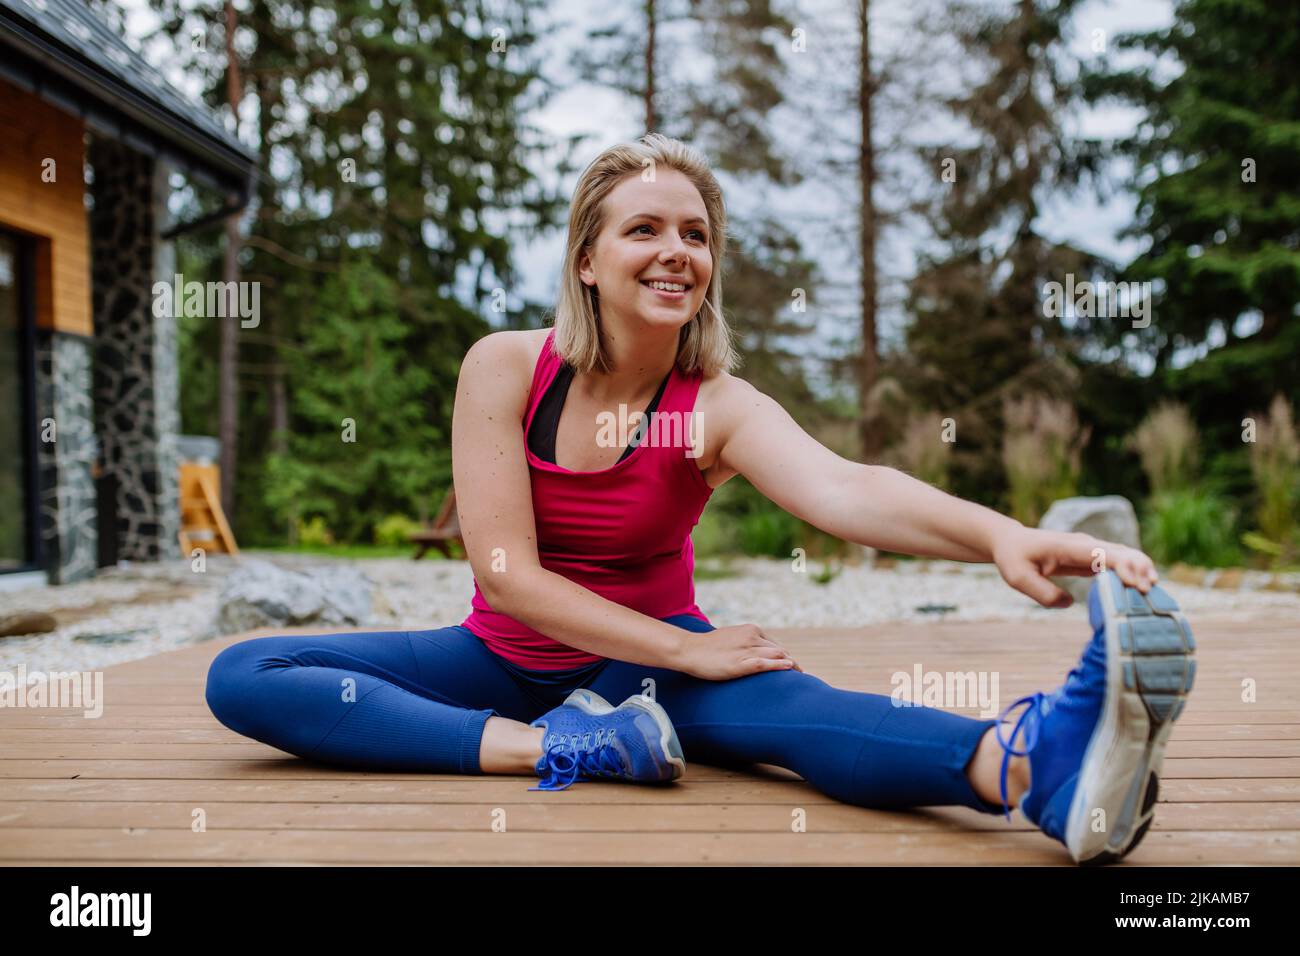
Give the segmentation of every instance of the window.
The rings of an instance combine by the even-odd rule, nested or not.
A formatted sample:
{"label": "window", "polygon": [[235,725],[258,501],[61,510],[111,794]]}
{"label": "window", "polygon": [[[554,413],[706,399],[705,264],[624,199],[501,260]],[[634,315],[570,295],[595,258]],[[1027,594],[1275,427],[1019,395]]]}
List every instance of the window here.
{"label": "window", "polygon": [[5,450],[0,456],[0,573],[31,569],[34,562],[36,508],[34,470],[34,425],[30,409],[30,392],[33,374],[31,321],[28,313],[27,250],[23,241],[13,234],[0,231],[0,449]]}

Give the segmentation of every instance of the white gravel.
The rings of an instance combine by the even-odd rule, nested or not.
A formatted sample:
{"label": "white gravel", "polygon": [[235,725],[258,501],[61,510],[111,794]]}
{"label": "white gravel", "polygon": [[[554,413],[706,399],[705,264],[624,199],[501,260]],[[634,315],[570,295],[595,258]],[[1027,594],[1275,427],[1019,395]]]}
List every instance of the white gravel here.
{"label": "white gravel", "polygon": [[[1064,611],[1047,610],[1004,585],[993,566],[940,562],[900,562],[894,570],[847,566],[825,586],[813,580],[822,565],[811,559],[804,573],[796,572],[789,561],[750,558],[731,561],[736,577],[698,580],[695,599],[708,617],[718,626],[751,622],[771,627],[850,627],[919,620],[981,620],[1042,619],[1057,622],[1087,619],[1082,603]],[[231,559],[214,554],[203,573],[193,573],[188,563],[140,564],[102,570],[96,579],[73,585],[0,592],[0,616],[24,610],[53,613],[61,626],[52,634],[0,638],[0,669],[15,673],[20,663],[29,671],[96,670],[210,638],[220,584],[233,565]],[[371,625],[381,628],[433,629],[459,623],[469,612],[474,580],[468,562],[390,558],[350,562],[375,585]],[[1254,590],[1223,590],[1191,586],[1166,580],[1161,582],[1191,617],[1200,614],[1236,620],[1294,618],[1300,630],[1300,594]],[[258,554],[284,567],[303,568],[335,561],[317,555]],[[118,643],[101,643],[104,635],[123,637]],[[714,568],[713,562],[700,561],[700,568]]]}
{"label": "white gravel", "polygon": [[[1045,608],[1004,583],[995,566],[941,561],[903,561],[891,570],[847,566],[826,585],[812,580],[823,564],[810,560],[804,573],[793,572],[790,562],[764,559],[737,559],[730,566],[743,572],[738,578],[697,581],[697,602],[715,624],[752,622],[775,627],[851,627],[916,620],[1049,620],[1058,622],[1071,616],[1086,622],[1086,606],[1082,601],[1063,611]],[[1222,590],[1188,585],[1162,578],[1161,584],[1189,615],[1204,614],[1235,620],[1292,615],[1300,628],[1300,593],[1251,590]]]}

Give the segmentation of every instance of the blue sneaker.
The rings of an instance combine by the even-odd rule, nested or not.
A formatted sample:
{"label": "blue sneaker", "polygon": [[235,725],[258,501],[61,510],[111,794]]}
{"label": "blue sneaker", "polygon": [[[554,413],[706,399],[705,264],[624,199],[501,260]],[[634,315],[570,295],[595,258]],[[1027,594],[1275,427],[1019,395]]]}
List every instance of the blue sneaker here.
{"label": "blue sneaker", "polygon": [[[1112,570],[1097,575],[1089,592],[1089,615],[1094,634],[1078,665],[1069,672],[1064,684],[1049,696],[1039,692],[1019,699],[1004,710],[997,727],[998,739],[1006,751],[1001,770],[1001,795],[1008,821],[1006,778],[1011,755],[1028,755],[1031,785],[1019,805],[1025,817],[1066,846],[1075,861],[1085,865],[1115,862],[1136,847],[1151,825],[1165,745],[1193,684],[1195,647],[1191,630],[1172,598],[1157,585],[1146,595],[1125,586]],[[1001,719],[1015,707],[1028,704],[1007,741],[1001,737]],[[1012,747],[1023,726],[1025,749]]]}
{"label": "blue sneaker", "polygon": [[641,695],[632,695],[616,709],[595,692],[581,688],[572,692],[563,704],[532,722],[531,726],[544,727],[543,754],[535,768],[543,783],[529,790],[565,790],[577,779],[611,778],[644,783],[670,782],[685,773],[685,762],[677,736],[666,712],[660,704]]}

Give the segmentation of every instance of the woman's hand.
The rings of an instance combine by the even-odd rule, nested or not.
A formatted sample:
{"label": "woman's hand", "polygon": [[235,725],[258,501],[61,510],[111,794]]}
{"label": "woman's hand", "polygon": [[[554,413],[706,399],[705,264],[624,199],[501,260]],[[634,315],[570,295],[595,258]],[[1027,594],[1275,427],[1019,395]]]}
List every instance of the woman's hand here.
{"label": "woman's hand", "polygon": [[767,637],[759,626],[752,624],[742,624],[700,633],[688,632],[684,637],[679,657],[673,668],[696,677],[709,680],[727,680],[765,671],[782,670],[802,670],[785,649]]}
{"label": "woman's hand", "polygon": [[1158,579],[1154,564],[1144,552],[1123,545],[1104,541],[1083,533],[1053,532],[1019,526],[1000,533],[993,541],[993,558],[1003,578],[1010,586],[1032,598],[1045,607],[1064,608],[1073,603],[1069,593],[1047,579],[1049,575],[1074,575],[1089,576],[1106,569],[1115,571],[1126,586],[1133,587],[1145,594]]}

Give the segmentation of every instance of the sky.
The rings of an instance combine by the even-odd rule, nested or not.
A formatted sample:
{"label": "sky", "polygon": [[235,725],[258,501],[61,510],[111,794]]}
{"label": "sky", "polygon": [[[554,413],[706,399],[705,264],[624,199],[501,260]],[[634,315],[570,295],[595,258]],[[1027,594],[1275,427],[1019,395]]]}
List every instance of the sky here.
{"label": "sky", "polygon": [[[813,351],[832,352],[855,330],[854,283],[858,268],[854,235],[856,184],[816,172],[828,138],[850,147],[856,142],[856,116],[834,96],[852,94],[852,64],[856,4],[842,0],[800,0],[793,15],[790,3],[774,2],[805,34],[803,54],[787,53],[792,103],[771,118],[779,148],[814,170],[815,176],[801,187],[787,191],[758,190],[721,176],[728,208],[734,218],[762,208],[777,215],[795,231],[831,286],[825,290],[821,314],[813,307],[808,317],[819,324]],[[574,157],[579,170],[607,146],[642,135],[641,105],[611,90],[576,83],[526,119],[557,139],[576,133],[591,134]],[[1139,241],[1118,236],[1134,215],[1134,195],[1121,187],[1104,200],[1090,190],[1070,196],[1052,196],[1037,226],[1050,239],[1069,242],[1119,262],[1127,261],[1141,249]],[[1120,32],[1166,27],[1172,20],[1171,0],[1085,0],[1076,15],[1070,52],[1083,59],[1120,56],[1109,43]],[[569,55],[593,26],[610,22],[610,0],[566,0],[549,5],[541,23],[555,27],[545,41],[544,73],[557,83],[570,84]],[[882,283],[881,333],[886,342],[897,340],[905,319],[898,305],[902,285],[926,236],[918,223],[906,223],[885,232],[877,254]],[[564,244],[563,228],[531,241],[517,241],[515,255],[522,287],[510,290],[510,297],[553,303]],[[921,0],[875,0],[872,5],[873,55],[879,63],[918,41],[915,13]],[[879,117],[880,139],[934,140],[944,121],[896,92]],[[1062,117],[1067,130],[1087,135],[1121,135],[1133,131],[1140,115],[1133,109],[1104,107]],[[911,178],[926,174],[886,154],[878,198],[885,205],[909,188]],[[957,81],[966,65],[950,53],[935,54],[934,67],[912,79],[933,93]],[[128,11],[127,30],[136,44],[157,23],[145,0],[120,0]],[[194,80],[155,55],[168,79],[194,95]],[[578,173],[557,184],[553,169],[535,168],[541,180],[571,195]],[[683,63],[661,62],[661,69],[698,76],[698,65],[682,56]],[[820,391],[824,385],[814,362],[808,369]],[[1117,167],[1114,177],[1122,186],[1129,170]]]}

